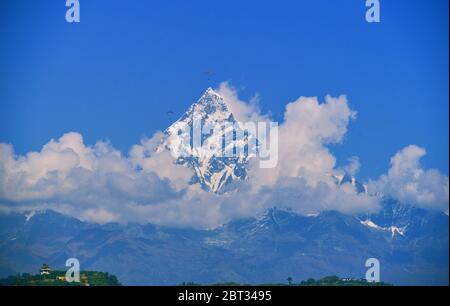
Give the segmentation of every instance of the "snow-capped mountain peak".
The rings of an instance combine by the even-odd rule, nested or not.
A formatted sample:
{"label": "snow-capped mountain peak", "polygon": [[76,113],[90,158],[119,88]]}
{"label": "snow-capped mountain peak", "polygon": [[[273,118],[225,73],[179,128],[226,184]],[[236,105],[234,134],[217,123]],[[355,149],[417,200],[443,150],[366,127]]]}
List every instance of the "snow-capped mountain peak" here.
{"label": "snow-capped mountain peak", "polygon": [[[245,165],[249,157],[248,152],[249,139],[255,136],[245,134],[229,109],[222,96],[215,92],[212,88],[208,88],[198,101],[191,105],[183,116],[169,127],[165,132],[165,138],[160,147],[167,149],[177,158],[177,163],[188,166],[196,172],[190,183],[199,183],[206,190],[214,192],[221,192],[224,186],[233,181],[247,178]],[[240,141],[225,142],[225,139],[235,140],[237,132],[246,136]]]}
{"label": "snow-capped mountain peak", "polygon": [[192,105],[180,120],[186,119],[186,115],[192,115],[193,113],[197,115],[202,115],[203,117],[207,117],[211,116],[215,119],[221,119],[226,120],[231,114],[228,107],[225,102],[223,97],[216,92],[210,87],[209,87],[197,102]]}

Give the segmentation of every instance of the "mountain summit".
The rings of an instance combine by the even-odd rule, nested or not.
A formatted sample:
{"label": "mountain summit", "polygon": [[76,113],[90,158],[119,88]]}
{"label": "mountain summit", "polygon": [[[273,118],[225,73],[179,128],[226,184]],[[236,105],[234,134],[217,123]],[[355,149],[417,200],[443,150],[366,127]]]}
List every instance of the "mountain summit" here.
{"label": "mountain summit", "polygon": [[[195,171],[195,175],[191,178],[191,183],[200,183],[203,190],[220,193],[226,185],[234,181],[245,179],[246,175],[245,165],[248,159],[248,140],[254,135],[247,135],[241,128],[225,102],[223,97],[209,87],[198,101],[192,104],[182,117],[165,130],[165,137],[160,147],[167,149],[177,158],[176,163],[190,167]],[[245,135],[243,141],[234,141],[226,144],[225,139],[236,140],[236,134]],[[195,133],[201,129],[199,140],[199,146],[194,146]],[[244,152],[244,154],[237,154],[237,152]]]}

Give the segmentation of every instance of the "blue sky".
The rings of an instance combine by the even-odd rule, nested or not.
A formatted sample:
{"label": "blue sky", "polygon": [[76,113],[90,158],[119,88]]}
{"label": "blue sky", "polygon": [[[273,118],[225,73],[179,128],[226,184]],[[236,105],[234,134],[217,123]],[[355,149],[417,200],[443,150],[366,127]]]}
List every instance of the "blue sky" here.
{"label": "blue sky", "polygon": [[51,138],[57,138],[67,131],[79,131],[90,145],[101,139],[109,139],[114,146],[125,152],[143,136],[165,128],[182,114],[190,104],[198,98],[208,86],[216,86],[223,81],[228,81],[237,88],[244,100],[259,92],[262,111],[271,111],[277,120],[281,120],[285,105],[301,96],[347,95],[352,108],[358,112],[358,119],[352,123],[344,144],[331,147],[341,164],[352,155],[360,156],[362,165],[361,178],[374,177],[386,171],[390,157],[405,145],[414,144],[427,148],[428,155],[422,160],[426,167],[435,167],[448,174],[448,64],[448,0],[381,1],[381,24],[365,23],[365,0],[253,1],[166,1],[122,1],[81,0],[81,24],[66,24],[64,1],[32,1],[16,0],[0,2],[0,142],[12,143],[18,155],[38,149]]}

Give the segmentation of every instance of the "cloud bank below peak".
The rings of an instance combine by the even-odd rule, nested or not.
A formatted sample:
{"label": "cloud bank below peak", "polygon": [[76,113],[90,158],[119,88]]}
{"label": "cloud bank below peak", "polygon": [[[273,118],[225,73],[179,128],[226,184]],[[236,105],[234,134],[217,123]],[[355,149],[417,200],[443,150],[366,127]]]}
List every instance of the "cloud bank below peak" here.
{"label": "cloud bank below peak", "polygon": [[391,159],[389,171],[377,180],[370,181],[369,186],[370,190],[390,196],[402,202],[411,204],[418,207],[431,208],[448,212],[449,204],[449,180],[448,176],[442,174],[436,169],[425,169],[421,166],[420,161],[426,154],[425,149],[415,145],[410,145],[398,151]]}
{"label": "cloud bank below peak", "polygon": [[[355,187],[348,183],[338,185],[333,178],[334,174],[348,173],[352,175],[357,174],[360,164],[358,157],[352,157],[348,165],[341,168],[336,168],[336,158],[328,148],[328,144],[339,144],[345,139],[350,121],[356,119],[356,112],[350,108],[346,96],[335,97],[327,96],[324,102],[315,97],[301,97],[295,101],[287,104],[283,122],[279,124],[279,161],[277,167],[270,169],[259,169],[257,159],[250,160],[247,181],[234,182],[235,190],[221,195],[203,191],[198,185],[188,185],[193,173],[191,169],[175,164],[172,156],[168,151],[154,152],[164,135],[161,131],[135,145],[125,155],[106,141],[99,141],[91,146],[85,145],[81,134],[73,132],[65,134],[57,140],[51,140],[38,152],[30,152],[22,156],[16,156],[12,145],[0,143],[0,211],[21,211],[43,209],[52,209],[88,221],[101,223],[112,222],[135,222],[184,227],[213,228],[236,218],[253,217],[272,207],[288,208],[301,214],[316,214],[326,210],[335,210],[350,214],[373,212],[379,209],[379,197],[370,194],[385,194],[411,205],[448,211],[449,189],[449,177],[433,169],[423,169],[419,161],[426,153],[424,149],[414,145],[402,149],[392,157],[390,167],[384,175],[368,183],[370,193],[358,193]],[[238,121],[269,121],[271,116],[261,114],[254,98],[251,102],[240,101],[236,90],[227,83],[222,83],[218,90]]]}

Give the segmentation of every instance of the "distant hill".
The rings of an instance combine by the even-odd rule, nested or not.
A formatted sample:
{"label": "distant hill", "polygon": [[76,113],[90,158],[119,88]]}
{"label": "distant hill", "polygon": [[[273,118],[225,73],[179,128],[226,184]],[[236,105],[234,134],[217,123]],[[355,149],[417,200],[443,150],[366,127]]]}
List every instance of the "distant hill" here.
{"label": "distant hill", "polygon": [[363,278],[367,270],[365,263],[368,258],[377,258],[381,264],[381,280],[396,285],[448,285],[448,215],[441,213],[396,205],[391,202],[385,202],[385,207],[378,215],[357,217],[330,211],[314,216],[302,216],[289,211],[274,208],[255,218],[232,221],[217,229],[205,230],[170,228],[147,224],[91,224],[49,210],[37,212],[31,217],[20,214],[0,215],[0,277],[28,272],[34,274],[44,261],[53,267],[64,267],[67,259],[73,257],[79,259],[81,270],[98,271],[107,271],[117,276],[124,285],[174,285],[189,281],[202,284],[233,282],[245,284],[282,283],[291,275],[296,281],[311,278],[320,279],[328,275],[348,276],[358,278]]}
{"label": "distant hill", "polygon": [[392,284],[381,282],[373,283],[375,282],[368,282],[364,279],[355,279],[351,278],[347,279],[343,279],[336,276],[329,276],[318,280],[310,279],[297,284],[292,285],[305,286],[392,286]]}
{"label": "distant hill", "polygon": [[70,283],[65,280],[65,271],[53,271],[46,275],[33,275],[26,273],[15,276],[10,276],[6,278],[0,279],[0,286],[118,286],[122,285],[118,281],[117,277],[106,272],[88,271],[84,271],[80,272],[80,282],[74,282]]}
{"label": "distant hill", "polygon": [[[340,278],[336,276],[328,276],[317,280],[311,278],[305,281],[301,281],[300,283],[295,283],[291,278],[291,283],[260,284],[255,286],[392,286],[394,285],[382,282],[372,283],[368,282],[364,279],[344,278]],[[211,286],[254,286],[249,284],[233,283],[223,283],[211,284]],[[203,285],[195,283],[189,282],[180,284],[180,286],[201,286]]]}

